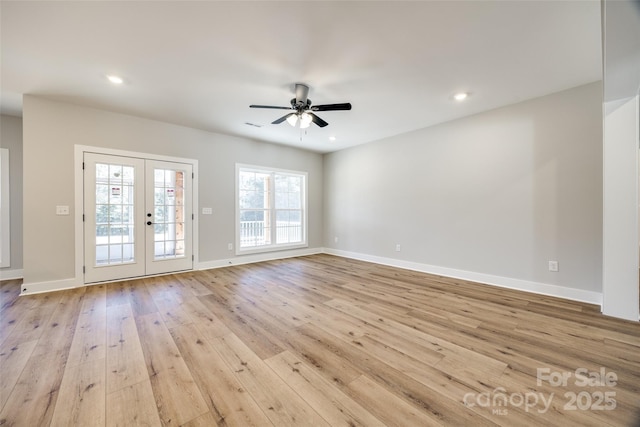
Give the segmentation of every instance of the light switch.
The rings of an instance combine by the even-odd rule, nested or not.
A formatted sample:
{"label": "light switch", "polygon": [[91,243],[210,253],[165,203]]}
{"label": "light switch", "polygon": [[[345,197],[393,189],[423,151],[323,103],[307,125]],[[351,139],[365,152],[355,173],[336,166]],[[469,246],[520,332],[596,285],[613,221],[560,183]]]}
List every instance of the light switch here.
{"label": "light switch", "polygon": [[56,206],[56,215],[69,215],[69,206]]}
{"label": "light switch", "polygon": [[205,215],[211,215],[212,213],[212,208],[202,208],[202,214]]}

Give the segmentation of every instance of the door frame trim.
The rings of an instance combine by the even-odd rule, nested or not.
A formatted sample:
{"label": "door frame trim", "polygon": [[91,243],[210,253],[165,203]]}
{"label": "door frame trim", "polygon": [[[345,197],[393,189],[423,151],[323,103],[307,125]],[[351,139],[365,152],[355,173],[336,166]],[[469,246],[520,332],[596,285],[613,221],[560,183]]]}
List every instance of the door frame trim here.
{"label": "door frame trim", "polygon": [[198,160],[194,159],[169,156],[147,153],[75,144],[74,149],[74,219],[75,275],[74,281],[78,287],[86,285],[83,271],[84,259],[84,228],[83,224],[84,202],[83,185],[84,187],[83,164],[84,153],[92,153],[145,159],[190,164],[194,175],[192,193],[193,212],[194,216],[192,233],[193,251],[193,270],[198,264],[199,260],[198,225],[199,221],[198,208]]}

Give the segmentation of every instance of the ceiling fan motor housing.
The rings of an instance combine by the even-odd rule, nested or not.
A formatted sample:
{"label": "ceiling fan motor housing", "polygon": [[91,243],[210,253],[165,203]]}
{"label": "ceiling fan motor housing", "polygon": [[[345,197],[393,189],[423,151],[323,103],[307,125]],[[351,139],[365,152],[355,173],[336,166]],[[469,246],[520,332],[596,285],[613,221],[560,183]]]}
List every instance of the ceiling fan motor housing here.
{"label": "ceiling fan motor housing", "polygon": [[311,100],[306,98],[306,102],[302,102],[301,100],[294,98],[292,100],[291,98],[291,103],[292,109],[293,109],[299,112],[309,109],[311,104]]}

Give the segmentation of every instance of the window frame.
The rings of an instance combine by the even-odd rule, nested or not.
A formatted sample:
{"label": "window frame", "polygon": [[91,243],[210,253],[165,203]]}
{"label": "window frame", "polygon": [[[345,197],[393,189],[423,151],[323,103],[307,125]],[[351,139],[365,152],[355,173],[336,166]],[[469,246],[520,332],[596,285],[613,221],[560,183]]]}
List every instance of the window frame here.
{"label": "window frame", "polygon": [[[309,247],[308,246],[308,173],[304,171],[289,170],[263,166],[236,163],[235,174],[235,255],[253,254]],[[275,224],[277,210],[275,204],[276,190],[276,181],[275,176],[279,174],[297,176],[301,177],[303,181],[301,199],[301,214],[302,226],[301,228],[302,238],[301,242],[291,243],[276,243],[277,229],[275,225],[271,227],[271,244],[242,248],[240,244],[241,237],[240,204],[240,175],[241,171],[245,171],[271,175],[269,185],[270,189],[269,194],[269,204],[268,211]]]}

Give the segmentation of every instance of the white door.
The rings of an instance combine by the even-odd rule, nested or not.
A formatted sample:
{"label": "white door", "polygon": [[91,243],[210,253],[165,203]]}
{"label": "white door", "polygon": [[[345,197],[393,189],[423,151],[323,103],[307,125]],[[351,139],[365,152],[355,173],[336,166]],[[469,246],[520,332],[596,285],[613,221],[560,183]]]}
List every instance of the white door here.
{"label": "white door", "polygon": [[192,248],[192,165],[186,164],[147,160],[145,165],[146,175],[145,217],[146,237],[146,274],[153,274],[192,269],[193,265]]}
{"label": "white door", "polygon": [[119,156],[84,153],[84,251],[85,283],[91,283],[192,269],[192,166],[188,164],[164,162]]}

